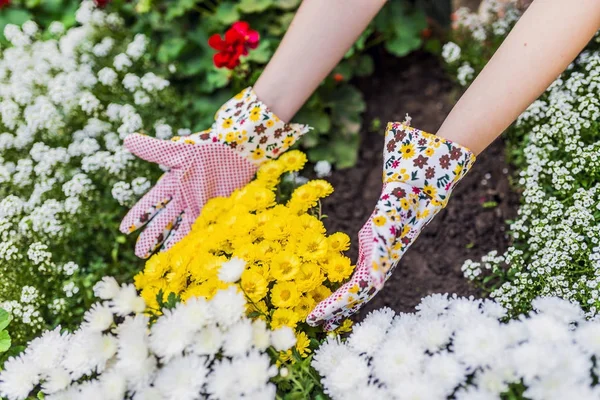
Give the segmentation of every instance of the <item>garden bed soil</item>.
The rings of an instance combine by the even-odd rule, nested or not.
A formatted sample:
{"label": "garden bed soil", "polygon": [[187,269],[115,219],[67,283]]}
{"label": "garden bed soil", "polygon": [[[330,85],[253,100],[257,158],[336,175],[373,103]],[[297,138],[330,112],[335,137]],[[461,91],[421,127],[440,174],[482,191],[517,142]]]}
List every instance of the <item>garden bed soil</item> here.
{"label": "garden bed soil", "polygon": [[[396,270],[384,288],[361,312],[360,319],[369,311],[388,305],[397,312],[411,312],[422,297],[434,293],[455,293],[461,295],[482,295],[462,276],[461,267],[466,259],[477,260],[492,250],[505,251],[509,242],[505,220],[515,218],[519,195],[510,189],[509,176],[513,172],[505,160],[503,140],[499,138],[479,156],[472,170],[456,188],[448,205],[426,228],[401,260]],[[383,132],[387,121],[402,121],[407,112],[412,118],[412,125],[426,131],[435,133],[445,118],[458,94],[456,87],[447,77],[437,58],[429,54],[418,52],[404,58],[376,57],[375,75],[357,82],[364,95],[368,106],[361,135],[362,141],[358,163],[354,168],[334,171],[329,180],[335,188],[334,194],[324,201],[323,212],[329,217],[324,221],[330,232],[343,231],[350,235],[353,244],[348,254],[355,262],[358,251],[357,234],[373,210],[381,191]],[[369,129],[374,118],[382,122],[375,133]],[[497,202],[496,206],[487,208],[482,205],[487,202]]]}

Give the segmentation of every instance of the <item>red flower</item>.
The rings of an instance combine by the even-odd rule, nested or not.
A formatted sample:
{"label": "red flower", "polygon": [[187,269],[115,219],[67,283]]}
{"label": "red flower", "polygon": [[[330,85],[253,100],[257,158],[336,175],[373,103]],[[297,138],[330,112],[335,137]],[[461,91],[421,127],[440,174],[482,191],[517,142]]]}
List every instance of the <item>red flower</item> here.
{"label": "red flower", "polygon": [[104,8],[111,0],[94,0],[95,5],[100,8]]}
{"label": "red flower", "polygon": [[212,48],[218,51],[214,56],[213,60],[216,67],[220,68],[225,67],[229,69],[235,68],[240,62],[239,57],[247,55],[249,49],[255,49],[258,45],[260,37],[258,32],[250,29],[248,22],[239,21],[233,24],[231,28],[227,30],[223,38],[218,34],[214,34],[209,38],[208,43]]}
{"label": "red flower", "polygon": [[12,0],[0,0],[0,9],[5,7],[9,5],[10,5],[11,1]]}

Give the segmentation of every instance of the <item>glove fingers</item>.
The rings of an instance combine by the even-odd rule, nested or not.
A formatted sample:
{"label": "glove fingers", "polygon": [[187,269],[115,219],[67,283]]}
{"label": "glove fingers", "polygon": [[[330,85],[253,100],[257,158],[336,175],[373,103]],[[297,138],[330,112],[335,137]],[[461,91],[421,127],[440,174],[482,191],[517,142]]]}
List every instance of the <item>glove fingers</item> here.
{"label": "glove fingers", "polygon": [[171,201],[175,192],[177,178],[176,174],[169,172],[162,177],[149,192],[144,195],[129,211],[123,219],[119,228],[122,233],[127,234],[134,232],[146,224]]}
{"label": "glove fingers", "polygon": [[186,236],[191,230],[191,224],[188,217],[189,214],[184,211],[177,218],[169,236],[165,240],[161,246],[160,251],[166,251]]}
{"label": "glove fingers", "polygon": [[335,322],[335,320],[339,321],[351,315],[362,306],[362,303],[368,301],[377,291],[372,285],[371,278],[368,267],[363,265],[356,269],[351,280],[343,285],[331,295],[316,306],[307,317],[307,323],[312,326],[325,324],[325,328],[330,320],[332,326]]}
{"label": "glove fingers", "polygon": [[141,258],[147,258],[159,248],[167,238],[177,220],[177,217],[183,212],[183,207],[179,201],[173,200],[162,210],[158,213],[139,236],[135,248],[135,254]]}
{"label": "glove fingers", "polygon": [[179,141],[177,142],[159,139],[140,134],[133,134],[125,137],[124,144],[127,149],[138,157],[147,161],[172,168],[180,166],[186,156],[192,148],[192,146]]}

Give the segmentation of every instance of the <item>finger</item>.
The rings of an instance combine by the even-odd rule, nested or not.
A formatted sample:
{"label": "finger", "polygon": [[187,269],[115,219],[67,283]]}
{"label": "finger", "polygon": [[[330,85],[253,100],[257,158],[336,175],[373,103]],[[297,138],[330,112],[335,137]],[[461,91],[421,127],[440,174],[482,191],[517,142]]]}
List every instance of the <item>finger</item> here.
{"label": "finger", "polygon": [[180,202],[176,198],[169,203],[161,212],[157,214],[140,235],[136,243],[135,250],[135,254],[141,258],[147,258],[159,248],[168,237],[175,223],[177,218],[183,210]]}
{"label": "finger", "polygon": [[195,146],[181,141],[177,141],[163,140],[140,134],[133,134],[126,137],[124,141],[124,145],[130,152],[147,161],[166,166],[172,168],[180,166],[193,150]]}
{"label": "finger", "polygon": [[146,224],[171,201],[176,190],[179,175],[173,172],[168,172],[159,180],[151,190],[147,193],[133,206],[122,220],[119,228],[122,233],[127,234],[132,233]]}
{"label": "finger", "polygon": [[170,234],[166,239],[159,250],[164,252],[180,241],[191,231],[191,224],[189,220],[189,213],[184,211],[177,219]]}

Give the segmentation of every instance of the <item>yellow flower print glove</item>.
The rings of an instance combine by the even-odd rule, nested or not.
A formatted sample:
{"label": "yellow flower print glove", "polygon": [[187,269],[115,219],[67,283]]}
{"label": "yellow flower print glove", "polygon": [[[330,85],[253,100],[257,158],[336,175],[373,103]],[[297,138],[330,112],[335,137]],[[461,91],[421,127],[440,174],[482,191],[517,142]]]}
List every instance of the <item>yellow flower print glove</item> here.
{"label": "yellow flower print glove", "polygon": [[324,324],[326,330],[334,329],[344,319],[355,312],[381,289],[408,248],[415,240],[423,229],[447,203],[451,193],[457,182],[464,177],[475,161],[475,155],[468,149],[450,141],[400,123],[389,123],[386,130],[384,156],[383,190],[374,212],[359,233],[359,259],[354,273],[351,279],[325,300],[318,304],[308,317],[307,322],[312,325]]}
{"label": "yellow flower print glove", "polygon": [[145,259],[158,249],[165,250],[177,242],[186,235],[206,202],[213,197],[228,196],[236,189],[246,185],[255,174],[259,166],[268,160],[276,158],[284,152],[310,128],[304,125],[284,123],[258,99],[252,88],[247,88],[224,104],[216,114],[213,126],[208,130],[185,137],[176,137],[169,141],[138,134],[128,136],[125,140],[125,146],[133,153],[145,160],[166,166],[171,169],[163,175],[152,190],[143,197],[129,212],[123,220],[120,228],[123,233],[130,233],[146,225],[136,244],[136,255]]}

